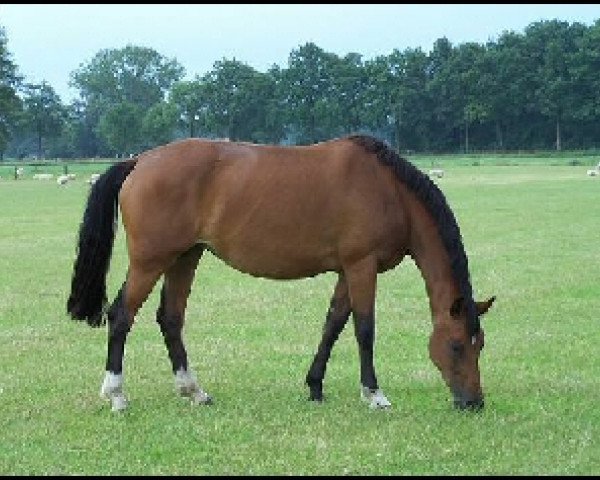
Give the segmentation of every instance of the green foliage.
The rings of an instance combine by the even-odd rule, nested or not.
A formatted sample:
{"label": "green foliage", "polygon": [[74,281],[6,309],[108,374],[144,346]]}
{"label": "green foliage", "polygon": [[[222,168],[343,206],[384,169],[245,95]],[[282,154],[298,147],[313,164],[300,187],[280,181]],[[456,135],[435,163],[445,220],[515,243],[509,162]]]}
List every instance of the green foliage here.
{"label": "green foliage", "polygon": [[80,90],[81,97],[89,103],[101,105],[126,102],[136,105],[142,108],[149,108],[165,98],[167,92],[177,80],[183,76],[185,70],[175,59],[167,59],[151,48],[129,45],[121,49],[107,49],[99,51],[88,64],[83,65],[77,70],[72,73],[72,85]]}
{"label": "green foliage", "polygon": [[176,108],[180,122],[189,133],[189,137],[196,137],[198,125],[199,120],[204,124],[206,123],[205,114],[208,108],[206,101],[206,86],[198,78],[194,81],[179,81],[174,84],[169,96],[169,102]]}
{"label": "green foliage", "polygon": [[17,93],[17,89],[22,79],[17,72],[17,68],[12,59],[7,45],[8,41],[5,30],[1,25],[0,27],[0,158],[1,160],[12,132],[21,107],[21,103]]}
{"label": "green foliage", "polygon": [[[61,135],[46,142],[48,151],[67,156],[119,155],[122,149],[139,150],[182,137],[215,137],[264,143],[308,144],[352,133],[372,133],[402,152],[465,152],[600,148],[600,20],[591,26],[556,20],[532,22],[522,33],[504,31],[497,39],[483,44],[472,42],[454,45],[446,37],[438,38],[428,52],[410,47],[366,60],[357,51],[340,56],[309,42],[291,50],[286,66],[274,65],[263,74],[241,60],[221,58],[208,71],[189,80],[182,80],[184,69],[175,59],[167,59],[152,49],[130,45],[120,49],[104,49],[71,74],[72,85],[80,91],[80,99],[67,107],[70,113]],[[122,141],[123,126],[108,126],[108,118],[120,118],[112,112],[125,104],[134,106],[142,116],[133,123],[128,146]],[[0,153],[17,121],[18,99],[0,93],[0,101],[17,101],[11,108],[0,109]],[[28,136],[34,135],[32,125],[27,135],[14,136],[6,153],[17,157],[35,148]],[[176,110],[175,126],[171,107]],[[171,106],[165,111],[163,101]]]}
{"label": "green foliage", "polygon": [[223,59],[215,63],[212,70],[199,80],[202,84],[205,103],[201,111],[201,119],[204,126],[208,131],[219,137],[233,140],[274,141],[278,140],[267,133],[268,110],[275,86],[274,82],[269,75],[258,72],[247,64],[234,60]]}
{"label": "green foliage", "polygon": [[143,114],[141,107],[129,102],[125,101],[113,106],[101,118],[98,127],[98,131],[106,140],[113,152],[120,156],[125,156],[130,153],[136,153],[136,148],[140,142],[140,138]]}
{"label": "green foliage", "polygon": [[281,101],[286,110],[286,124],[299,133],[295,143],[313,143],[331,137],[330,133],[326,128],[333,123],[328,116],[335,114],[335,109],[330,109],[331,98],[330,94],[333,90],[333,72],[336,56],[325,51],[313,43],[309,42],[292,51],[289,56],[287,69],[283,70],[278,87],[278,91],[281,96]]}
{"label": "green foliage", "polygon": [[143,117],[141,131],[144,144],[144,148],[148,148],[167,143],[172,140],[175,130],[177,124],[178,116],[177,108],[173,105],[166,102],[159,102],[150,108]]}
{"label": "green foliage", "polygon": [[[109,148],[109,153],[123,153],[141,148],[142,122],[141,114],[148,111],[157,104],[165,100],[167,93],[184,74],[184,68],[174,59],[167,59],[151,48],[129,45],[121,49],[107,49],[99,51],[88,64],[83,65],[72,73],[71,85],[79,89],[85,110],[82,123],[99,135]],[[126,124],[126,120],[132,120],[130,124]],[[116,125],[109,125],[114,120]]]}
{"label": "green foliage", "polygon": [[25,92],[23,102],[24,110],[22,118],[22,128],[34,132],[37,143],[37,158],[43,158],[43,139],[54,138],[58,137],[62,132],[62,128],[64,124],[66,115],[66,110],[61,103],[60,98],[55,92],[53,88],[45,81],[38,85],[33,85],[29,84],[25,86]]}

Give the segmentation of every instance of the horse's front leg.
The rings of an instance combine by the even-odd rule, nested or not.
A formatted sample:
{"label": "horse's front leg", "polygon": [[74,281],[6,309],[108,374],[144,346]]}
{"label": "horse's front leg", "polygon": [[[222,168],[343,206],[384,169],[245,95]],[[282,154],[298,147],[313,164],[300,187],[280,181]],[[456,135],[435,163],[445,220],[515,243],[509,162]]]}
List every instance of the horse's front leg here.
{"label": "horse's front leg", "polygon": [[333,346],[347,322],[350,312],[350,300],[348,294],[347,284],[342,273],[340,274],[331,299],[329,308],[323,330],[323,334],[318,349],[308,373],[306,377],[306,383],[310,389],[310,400],[323,401],[323,380],[325,375],[326,367]]}
{"label": "horse's front leg", "polygon": [[379,387],[378,384],[373,361],[375,334],[375,297],[377,272],[375,258],[367,257],[350,265],[345,269],[351,301],[355,335],[359,349],[361,389],[361,398],[369,403],[370,408],[384,408],[392,406]]}
{"label": "horse's front leg", "polygon": [[208,404],[212,403],[211,397],[201,389],[194,374],[188,367],[187,355],[182,336],[186,307],[197,264],[203,252],[203,247],[199,245],[189,250],[177,259],[175,263],[165,272],[164,283],[161,292],[161,299],[156,318],[161,330],[172,366],[176,388],[181,396],[190,398],[194,404]]}

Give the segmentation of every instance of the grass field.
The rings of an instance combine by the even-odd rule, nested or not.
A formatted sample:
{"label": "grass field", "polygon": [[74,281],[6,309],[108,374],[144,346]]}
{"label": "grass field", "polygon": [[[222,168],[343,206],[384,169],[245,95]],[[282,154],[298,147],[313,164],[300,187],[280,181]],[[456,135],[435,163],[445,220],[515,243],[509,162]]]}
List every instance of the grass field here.
{"label": "grass field", "polygon": [[[106,474],[395,475],[600,475],[600,247],[600,178],[585,176],[586,166],[550,166],[551,161],[511,167],[481,157],[479,166],[443,158],[446,175],[438,181],[459,221],[469,259],[473,287],[479,300],[496,294],[497,302],[483,320],[487,341],[480,362],[487,407],[480,413],[453,410],[450,394],[428,357],[427,343],[431,328],[425,285],[410,259],[379,278],[375,362],[380,384],[393,405],[389,411],[371,411],[359,400],[358,355],[352,329],[347,327],[333,350],[325,381],[326,400],[321,406],[308,401],[304,378],[318,343],[335,276],[329,273],[306,281],[280,282],[258,279],[234,271],[207,253],[199,266],[189,304],[185,336],[191,366],[216,403],[209,407],[194,407],[176,395],[167,354],[154,318],[158,288],[146,302],[128,339],[125,361],[125,386],[131,405],[123,414],[116,414],[97,396],[104,373],[106,331],[69,320],[65,312],[78,229],[88,188],[83,175],[64,187],[32,179],[0,180],[0,475]],[[108,280],[111,300],[124,278],[126,266],[123,232],[119,229]],[[428,166],[429,159],[418,158],[417,164]]]}

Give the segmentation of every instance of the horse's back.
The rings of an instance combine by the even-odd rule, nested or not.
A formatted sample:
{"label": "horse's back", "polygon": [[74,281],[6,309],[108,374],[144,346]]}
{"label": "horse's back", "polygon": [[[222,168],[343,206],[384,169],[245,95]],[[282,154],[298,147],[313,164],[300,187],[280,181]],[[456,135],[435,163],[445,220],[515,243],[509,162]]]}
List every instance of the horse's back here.
{"label": "horse's back", "polygon": [[183,251],[196,243],[205,243],[220,257],[235,268],[255,275],[276,278],[299,278],[330,270],[340,270],[345,257],[358,257],[378,248],[391,249],[389,232],[405,221],[397,207],[397,190],[389,171],[351,142],[341,140],[300,147],[287,147],[230,142],[186,140],[159,147],[140,156],[135,169],[126,180],[121,193],[121,205],[128,234],[145,254],[160,246]]}

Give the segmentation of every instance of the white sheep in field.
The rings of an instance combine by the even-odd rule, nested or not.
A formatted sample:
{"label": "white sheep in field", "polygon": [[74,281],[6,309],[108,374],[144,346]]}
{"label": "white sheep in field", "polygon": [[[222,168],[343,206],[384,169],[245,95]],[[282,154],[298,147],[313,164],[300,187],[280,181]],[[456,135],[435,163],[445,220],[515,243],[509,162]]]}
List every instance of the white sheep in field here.
{"label": "white sheep in field", "polygon": [[100,174],[98,173],[93,173],[87,181],[90,185],[94,185],[100,176]]}
{"label": "white sheep in field", "polygon": [[432,176],[439,178],[442,178],[444,174],[444,171],[441,169],[430,169],[428,173],[431,177]]}
{"label": "white sheep in field", "polygon": [[67,176],[69,180],[74,180],[76,178],[76,174],[74,173],[68,173]]}
{"label": "white sheep in field", "polygon": [[69,180],[69,176],[67,175],[61,175],[57,177],[57,184],[62,186],[67,184]]}
{"label": "white sheep in field", "polygon": [[600,170],[598,169],[589,169],[591,170],[587,170],[587,175],[590,176],[596,176],[600,174]]}
{"label": "white sheep in field", "polygon": [[48,180],[53,178],[54,176],[53,174],[49,173],[37,173],[33,175],[33,179],[44,180]]}
{"label": "white sheep in field", "polygon": [[24,168],[22,167],[20,167],[16,169],[15,174],[17,179],[22,177],[24,174]]}

